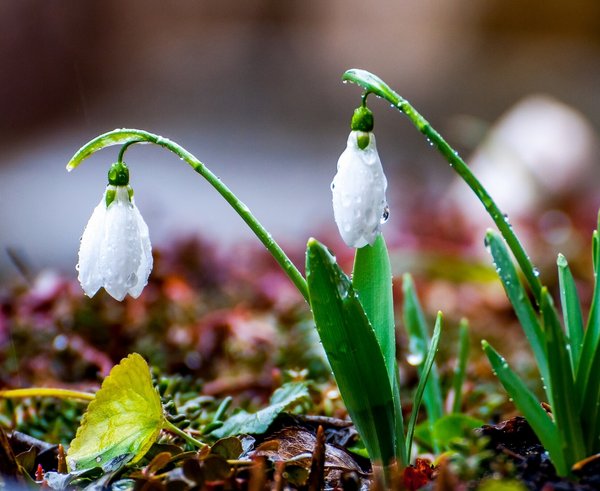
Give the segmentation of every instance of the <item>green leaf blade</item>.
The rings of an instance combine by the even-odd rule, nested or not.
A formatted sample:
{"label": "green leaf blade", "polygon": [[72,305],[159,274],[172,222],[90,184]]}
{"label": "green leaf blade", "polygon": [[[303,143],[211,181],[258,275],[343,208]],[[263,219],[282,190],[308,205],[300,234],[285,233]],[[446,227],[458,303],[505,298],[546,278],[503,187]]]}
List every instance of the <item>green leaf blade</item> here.
{"label": "green leaf blade", "polygon": [[585,391],[582,395],[581,412],[580,418],[586,438],[587,455],[592,455],[600,452],[600,350],[593,355],[590,367],[590,372]]}
{"label": "green leaf blade", "polygon": [[[402,287],[404,296],[403,309],[404,323],[409,339],[409,363],[417,366],[419,376],[423,377],[426,357],[430,346],[429,331],[423,311],[415,289],[414,282],[410,274],[404,274]],[[437,367],[435,363],[431,367],[424,395],[424,403],[429,421],[433,423],[443,415],[443,400]]]}
{"label": "green leaf blade", "polygon": [[273,393],[268,406],[252,414],[244,411],[237,413],[225,420],[222,426],[211,432],[211,436],[219,438],[223,438],[234,435],[247,434],[260,434],[265,433],[270,425],[280,413],[292,406],[309,399],[309,393],[307,383],[303,382],[287,383],[279,388]]}
{"label": "green leaf blade", "polygon": [[584,427],[584,433],[586,437],[586,445],[588,455],[600,452],[600,278],[598,274],[598,263],[600,256],[600,242],[598,232],[600,228],[600,213],[598,227],[593,233],[592,246],[592,255],[595,275],[594,290],[581,350],[576,375],[576,395],[580,404],[581,412],[580,419]]}
{"label": "green leaf blade", "polygon": [[457,366],[455,370],[452,382],[452,386],[454,393],[454,398],[452,408],[452,413],[460,413],[462,406],[462,394],[464,382],[466,378],[467,365],[470,349],[469,328],[467,319],[462,319],[459,325],[459,347],[457,359]]}
{"label": "green leaf blade", "polygon": [[579,298],[574,279],[566,259],[562,254],[559,254],[557,260],[561,303],[566,331],[570,348],[570,357],[573,374],[575,374],[578,366],[583,340],[583,320]]}
{"label": "green leaf blade", "polygon": [[379,235],[372,247],[368,245],[356,250],[352,279],[352,284],[356,292],[375,333],[383,354],[391,384],[395,381],[396,347],[391,266],[387,249],[383,236]]}
{"label": "green leaf blade", "polygon": [[451,444],[454,440],[466,437],[473,430],[482,426],[486,423],[482,420],[462,413],[453,413],[442,416],[433,426],[433,440],[437,442],[438,446],[444,449],[449,449]]}
{"label": "green leaf blade", "polygon": [[543,380],[548,380],[548,358],[546,352],[544,336],[536,313],[530,301],[518,275],[507,248],[500,236],[489,230],[486,234],[486,243],[492,256],[497,272],[512,306],[532,349],[537,365]]}
{"label": "green leaf blade", "polygon": [[600,213],[599,218],[598,230],[594,230],[592,247],[595,278],[593,295],[582,346],[576,375],[577,389],[578,396],[581,402],[583,414],[581,417],[590,420],[595,419],[596,409],[588,406],[583,400],[587,398],[588,405],[593,392],[594,396],[600,388],[600,375],[597,371],[600,364],[600,360],[597,360],[600,346],[600,277],[598,274],[598,262],[600,255],[600,241],[598,238],[598,231],[600,228]]}
{"label": "green leaf blade", "polygon": [[550,402],[567,467],[569,468],[576,462],[586,457],[586,453],[581,422],[579,418],[579,402],[577,397],[571,397],[571,394],[575,394],[575,384],[571,367],[570,356],[566,348],[566,340],[554,306],[545,286],[541,293],[541,307],[548,357],[553,362],[549,364],[548,392],[551,396]]}
{"label": "green leaf blade", "polygon": [[323,245],[314,239],[310,239],[307,246],[306,261],[307,281],[310,303],[318,331],[346,407],[373,461],[387,465],[396,458],[396,419],[394,402],[386,365],[373,329],[349,279],[338,266],[334,258]]}
{"label": "green leaf blade", "polygon": [[418,413],[433,366],[438,347],[441,334],[442,324],[442,315],[440,311],[437,316],[431,341],[420,375],[418,384],[413,401],[413,406],[407,427],[406,446],[407,460],[410,461],[412,442],[417,420]]}
{"label": "green leaf blade", "polygon": [[544,447],[549,453],[558,473],[563,476],[567,474],[569,470],[564,458],[563,451],[557,428],[534,395],[511,369],[505,359],[498,354],[484,339],[482,347],[489,360],[493,370],[508,394],[513,400],[515,405],[527,420]]}

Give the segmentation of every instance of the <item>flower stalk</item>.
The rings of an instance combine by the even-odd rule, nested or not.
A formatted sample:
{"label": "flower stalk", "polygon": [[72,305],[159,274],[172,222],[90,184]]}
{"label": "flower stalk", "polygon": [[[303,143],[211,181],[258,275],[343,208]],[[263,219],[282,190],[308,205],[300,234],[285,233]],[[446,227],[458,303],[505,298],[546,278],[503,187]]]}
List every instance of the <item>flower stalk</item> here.
{"label": "flower stalk", "polygon": [[18,389],[0,390],[0,398],[11,399],[16,399],[34,397],[52,397],[60,399],[73,399],[85,401],[92,401],[96,395],[90,393],[66,389],[54,388],[25,388],[23,389]]}
{"label": "flower stalk", "polygon": [[343,74],[343,81],[353,82],[365,89],[363,100],[371,93],[376,95],[391,103],[393,107],[405,114],[416,127],[440,152],[459,175],[473,191],[493,220],[504,238],[523,272],[538,304],[541,300],[541,284],[538,271],[533,265],[523,246],[514,231],[507,217],[501,210],[461,157],[414,107],[409,102],[394,91],[380,78],[367,71],[359,69],[350,69]]}
{"label": "flower stalk", "polygon": [[73,157],[67,165],[67,170],[70,171],[77,167],[81,162],[97,151],[112,145],[123,145],[119,157],[121,161],[128,147],[137,143],[149,143],[158,145],[172,152],[189,165],[199,174],[204,177],[238,214],[255,234],[282,268],[304,298],[308,300],[306,281],[302,275],[278,244],[274,240],[271,235],[254,216],[246,205],[203,163],[187,150],[171,140],[146,131],[135,129],[116,129],[95,138],[82,147]]}

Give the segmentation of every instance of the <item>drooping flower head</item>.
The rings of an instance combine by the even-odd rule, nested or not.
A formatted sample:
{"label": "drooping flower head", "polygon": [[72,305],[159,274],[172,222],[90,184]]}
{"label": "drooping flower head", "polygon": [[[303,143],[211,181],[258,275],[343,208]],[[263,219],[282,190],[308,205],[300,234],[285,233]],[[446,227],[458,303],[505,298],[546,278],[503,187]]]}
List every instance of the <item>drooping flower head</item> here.
{"label": "drooping flower head", "polygon": [[373,119],[371,111],[364,105],[356,110],[352,119],[351,132],[347,141],[347,146],[338,161],[336,174],[331,185],[335,220],[342,238],[349,247],[359,248],[374,243],[380,232],[381,226],[387,220],[389,213],[385,194],[387,186],[387,182],[376,147],[375,135],[372,133]]}
{"label": "drooping flower head", "polygon": [[95,209],[82,235],[79,253],[78,278],[85,293],[92,298],[102,286],[113,297],[120,301],[129,293],[134,299],[139,296],[147,283],[153,263],[148,228],[134,202],[132,189],[129,185],[129,170],[123,162],[112,164],[108,177],[109,183],[101,200]]}

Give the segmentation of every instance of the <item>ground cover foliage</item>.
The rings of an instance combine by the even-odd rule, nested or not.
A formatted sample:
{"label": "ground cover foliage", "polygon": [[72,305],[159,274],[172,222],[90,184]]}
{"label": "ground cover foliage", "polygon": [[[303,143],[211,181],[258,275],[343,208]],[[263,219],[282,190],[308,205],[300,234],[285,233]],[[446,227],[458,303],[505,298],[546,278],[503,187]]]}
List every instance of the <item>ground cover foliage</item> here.
{"label": "ground cover foliage", "polygon": [[[182,489],[377,489],[378,483],[371,480],[369,462],[346,413],[320,348],[307,306],[265,252],[252,248],[239,248],[234,261],[199,239],[188,239],[155,252],[156,267],[148,286],[141,298],[118,303],[104,293],[88,300],[72,278],[50,272],[33,272],[22,266],[22,275],[2,289],[0,327],[2,339],[0,382],[2,389],[39,386],[96,392],[112,368],[131,353],[139,353],[147,362],[167,420],[205,444],[200,450],[165,428],[147,453],[137,462],[114,461],[79,474],[68,468],[64,451],[74,438],[88,402],[48,397],[0,400],[2,484],[8,488],[49,486],[53,488]],[[454,431],[452,419],[438,434],[449,433],[444,451],[434,453],[426,436],[416,431],[415,464],[393,476],[391,483],[396,489],[543,489],[598,489],[595,460],[581,463],[579,480],[558,478],[541,445],[497,383],[478,345],[482,336],[494,341],[522,374],[534,373],[528,352],[520,342],[519,328],[489,265],[472,259],[467,265],[463,257],[472,245],[449,238],[438,254],[423,254],[416,276],[417,290],[431,322],[441,292],[451,290],[462,293],[447,297],[447,324],[437,361],[446,406],[453,406],[452,373],[455,368],[460,316],[469,314],[471,350],[460,413],[484,422],[482,429]],[[402,321],[398,321],[397,339],[404,412],[410,413],[410,397],[418,382],[418,372],[410,362],[409,342]],[[393,243],[390,247],[394,270],[402,265],[408,252]],[[400,271],[395,271],[396,310],[401,313],[403,298]],[[450,262],[462,280],[436,273]],[[572,262],[584,271],[591,261],[582,257]],[[428,241],[415,230],[414,243]],[[301,263],[301,250],[293,258]],[[590,291],[581,294],[589,302]],[[337,258],[343,264],[352,258]]]}

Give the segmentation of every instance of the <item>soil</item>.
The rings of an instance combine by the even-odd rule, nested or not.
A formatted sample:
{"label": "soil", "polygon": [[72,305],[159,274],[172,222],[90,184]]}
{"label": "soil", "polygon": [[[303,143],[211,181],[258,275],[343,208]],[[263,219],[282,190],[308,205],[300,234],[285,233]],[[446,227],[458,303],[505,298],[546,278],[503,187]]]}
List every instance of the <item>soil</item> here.
{"label": "soil", "polygon": [[498,456],[504,455],[515,463],[516,477],[531,490],[558,491],[588,491],[600,489],[600,459],[596,458],[587,459],[577,465],[574,474],[574,478],[562,478],[556,475],[555,469],[540,442],[527,422],[523,417],[518,416],[495,425],[485,426],[478,430],[478,434],[490,438],[489,447],[493,449]]}

